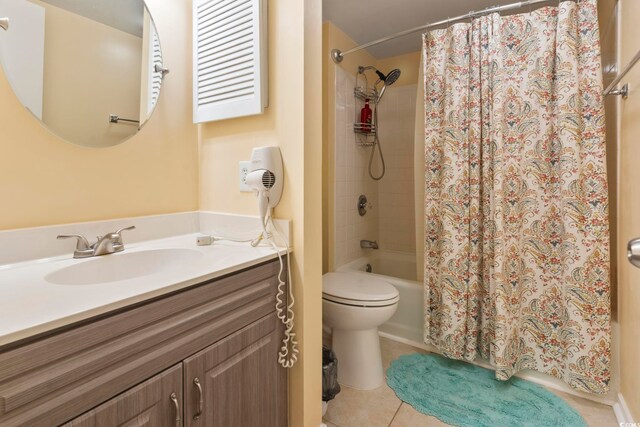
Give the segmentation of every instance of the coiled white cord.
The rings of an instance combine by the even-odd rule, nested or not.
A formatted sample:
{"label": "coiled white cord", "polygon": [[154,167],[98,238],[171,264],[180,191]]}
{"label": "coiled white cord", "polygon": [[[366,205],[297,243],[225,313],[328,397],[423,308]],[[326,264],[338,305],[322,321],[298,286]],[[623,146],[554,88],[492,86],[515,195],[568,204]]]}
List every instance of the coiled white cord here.
{"label": "coiled white cord", "polygon": [[[214,236],[205,236],[211,239],[207,244],[210,244],[217,240],[223,240],[241,243],[249,243],[254,247],[258,246],[263,240],[267,240],[276,252],[280,263],[280,269],[277,277],[278,281],[276,300],[276,312],[278,319],[282,322],[285,327],[282,345],[278,354],[278,360],[279,364],[286,368],[292,368],[297,361],[299,352],[296,338],[296,334],[293,330],[294,326],[294,310],[293,312],[294,300],[292,286],[291,263],[287,261],[287,276],[289,280],[288,294],[285,293],[286,282],[282,277],[284,270],[284,261],[275,241],[274,235],[285,245],[287,255],[289,255],[289,247],[287,239],[283,237],[277,228],[271,216],[271,209],[269,208],[263,222],[261,219],[262,232],[256,239],[238,239]],[[270,223],[273,233],[267,232],[267,227]]]}
{"label": "coiled white cord", "polygon": [[[287,276],[289,280],[288,295],[286,295],[284,288],[287,284],[282,278],[282,274],[284,270],[284,263],[282,257],[275,241],[272,237],[275,236],[283,242],[288,256],[289,252],[289,247],[287,239],[283,237],[277,228],[272,218],[270,207],[263,223],[263,234],[277,253],[280,263],[280,269],[278,275],[278,284],[276,298],[276,312],[278,319],[282,322],[285,327],[284,336],[281,349],[278,355],[278,361],[284,368],[291,368],[296,363],[299,351],[297,339],[295,338],[296,334],[293,330],[295,316],[293,311],[294,301],[292,286],[291,263],[287,261]],[[269,233],[266,228],[267,224],[271,225],[274,234]],[[283,297],[288,299],[288,303],[283,302]]]}

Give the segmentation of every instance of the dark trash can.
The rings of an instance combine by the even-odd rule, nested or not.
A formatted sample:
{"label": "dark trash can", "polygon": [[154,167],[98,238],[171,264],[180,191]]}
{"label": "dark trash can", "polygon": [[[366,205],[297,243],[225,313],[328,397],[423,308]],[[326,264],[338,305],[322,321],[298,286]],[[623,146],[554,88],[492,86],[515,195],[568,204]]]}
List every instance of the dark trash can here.
{"label": "dark trash can", "polygon": [[322,379],[323,381],[322,400],[327,402],[335,398],[335,397],[340,391],[340,386],[337,379],[338,362],[334,352],[326,346],[323,346],[323,366]]}

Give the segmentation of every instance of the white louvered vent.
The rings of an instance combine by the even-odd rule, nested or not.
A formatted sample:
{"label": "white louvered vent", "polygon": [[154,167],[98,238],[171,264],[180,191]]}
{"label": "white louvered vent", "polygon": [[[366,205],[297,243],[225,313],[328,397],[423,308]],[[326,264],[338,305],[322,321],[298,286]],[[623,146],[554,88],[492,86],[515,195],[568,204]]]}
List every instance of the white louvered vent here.
{"label": "white louvered vent", "polygon": [[267,103],[267,49],[266,0],[194,0],[194,41],[194,80],[194,123],[212,121],[263,113]]}
{"label": "white louvered vent", "polygon": [[158,64],[162,66],[163,62],[161,48],[159,38],[154,26],[152,24],[151,59],[151,64],[149,84],[149,102],[148,111],[153,111],[154,108],[158,100],[162,83],[162,72],[155,72],[155,65]]}

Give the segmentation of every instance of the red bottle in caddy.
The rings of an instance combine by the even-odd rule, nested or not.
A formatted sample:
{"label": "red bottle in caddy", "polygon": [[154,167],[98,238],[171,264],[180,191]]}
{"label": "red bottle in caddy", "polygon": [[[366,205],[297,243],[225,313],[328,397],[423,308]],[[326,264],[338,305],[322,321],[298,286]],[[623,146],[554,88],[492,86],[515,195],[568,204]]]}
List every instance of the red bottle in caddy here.
{"label": "red bottle in caddy", "polygon": [[361,110],[360,118],[361,126],[362,131],[367,132],[371,132],[372,116],[372,111],[369,105],[369,99],[365,99],[365,104]]}

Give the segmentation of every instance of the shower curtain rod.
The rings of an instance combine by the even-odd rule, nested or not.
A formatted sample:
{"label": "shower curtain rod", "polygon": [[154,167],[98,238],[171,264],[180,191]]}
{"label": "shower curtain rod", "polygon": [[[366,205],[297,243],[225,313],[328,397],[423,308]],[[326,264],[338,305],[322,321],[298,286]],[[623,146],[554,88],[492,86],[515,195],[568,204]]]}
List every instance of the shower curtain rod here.
{"label": "shower curtain rod", "polygon": [[480,11],[472,11],[466,14],[416,27],[396,33],[392,35],[375,40],[355,47],[343,52],[338,49],[332,49],[331,54],[333,61],[337,64],[342,62],[344,56],[369,47],[373,46],[401,37],[417,32],[427,30],[436,27],[470,19],[489,14],[502,12],[517,9],[542,3],[548,3],[554,0],[526,0],[515,3],[487,8]]}

